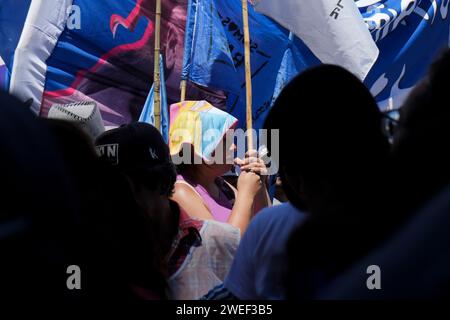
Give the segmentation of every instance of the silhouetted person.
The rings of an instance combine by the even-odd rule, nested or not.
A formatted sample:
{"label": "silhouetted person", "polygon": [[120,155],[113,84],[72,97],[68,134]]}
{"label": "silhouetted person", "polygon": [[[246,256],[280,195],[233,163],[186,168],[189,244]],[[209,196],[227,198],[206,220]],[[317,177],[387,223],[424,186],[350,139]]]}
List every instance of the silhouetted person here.
{"label": "silhouetted person", "polygon": [[386,207],[389,183],[385,178],[387,174],[386,168],[389,156],[389,144],[382,132],[382,116],[370,92],[354,75],[337,66],[323,65],[308,70],[295,78],[285,87],[268,116],[265,127],[271,129],[280,129],[280,174],[287,197],[298,209],[309,212],[310,218],[295,231],[290,241],[288,252],[289,257],[288,298],[313,298],[318,291],[376,245],[387,231],[389,224]]}
{"label": "silhouetted person", "polygon": [[164,299],[166,295],[166,282],[157,262],[159,244],[155,244],[155,233],[154,224],[142,210],[134,198],[133,189],[127,178],[99,159],[91,137],[74,124],[66,121],[43,119],[54,135],[67,167],[67,177],[72,181],[72,185],[77,198],[77,215],[63,226],[54,225],[64,230],[67,238],[71,240],[67,251],[73,253],[72,260],[74,265],[80,266],[82,273],[82,290],[78,293],[82,298],[101,299]]}
{"label": "silhouetted person", "polygon": [[393,153],[400,184],[398,188],[399,199],[402,203],[401,207],[406,215],[416,210],[450,182],[450,171],[448,167],[450,157],[447,148],[450,138],[450,104],[448,100],[448,84],[450,80],[450,52],[446,51],[432,66],[428,75],[411,93],[400,112],[400,122],[395,134],[394,140]]}
{"label": "silhouetted person", "polygon": [[[450,105],[448,101],[448,84],[450,80],[450,51],[447,50],[432,66],[428,75],[411,93],[401,111],[401,117],[394,139],[393,153],[396,176],[399,180],[396,189],[397,212],[405,222],[388,242],[359,263],[321,297],[328,299],[411,299],[450,298],[450,292],[450,214],[450,191],[448,187],[450,183],[450,172],[448,168],[450,157],[447,149],[450,139]],[[381,270],[381,290],[368,290],[366,286],[367,275],[362,272],[369,265],[378,265]]]}
{"label": "silhouetted person", "polygon": [[[143,215],[150,222],[152,239],[151,243],[142,243],[149,246],[149,253],[154,252],[155,267],[166,277],[170,291],[170,298],[182,300],[198,299],[223,280],[229,269],[240,238],[239,230],[227,224],[214,221],[203,221],[190,218],[186,212],[170,199],[173,192],[176,179],[176,172],[175,167],[171,160],[169,149],[160,132],[154,127],[145,123],[134,123],[106,132],[96,139],[96,145],[102,159],[108,161],[116,171],[125,176],[132,187],[133,197]],[[132,214],[125,210],[123,214]]]}
{"label": "silhouetted person", "polygon": [[36,118],[26,106],[0,90],[0,162],[2,169],[2,183],[0,219],[0,251],[2,256],[0,266],[0,294],[2,298],[14,300],[26,298],[41,299],[64,299],[67,290],[66,283],[67,276],[66,272],[68,252],[66,250],[66,242],[58,236],[65,231],[57,226],[68,217],[75,214],[76,210],[72,205],[76,199],[70,188],[70,182],[65,178],[66,170],[62,158],[59,154],[50,133]]}

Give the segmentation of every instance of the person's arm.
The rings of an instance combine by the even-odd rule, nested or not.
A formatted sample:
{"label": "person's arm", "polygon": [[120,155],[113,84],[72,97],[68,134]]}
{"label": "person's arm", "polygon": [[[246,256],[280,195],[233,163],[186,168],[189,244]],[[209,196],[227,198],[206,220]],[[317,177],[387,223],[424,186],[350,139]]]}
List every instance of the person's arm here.
{"label": "person's arm", "polygon": [[238,183],[237,194],[235,202],[230,216],[227,222],[239,229],[240,229],[241,235],[244,234],[253,215],[253,209],[255,202],[255,196],[259,191],[261,187],[261,182],[260,178],[257,174],[250,172],[243,171],[240,175],[238,179]]}
{"label": "person's arm", "polygon": [[176,183],[174,193],[172,196],[172,200],[178,203],[178,204],[190,217],[195,218],[202,220],[213,220],[213,217],[209,210],[205,205],[203,201],[199,195],[193,190],[193,188],[183,183]]}
{"label": "person's arm", "polygon": [[258,154],[256,150],[252,150],[246,153],[246,158],[243,160],[238,160],[238,164],[242,171],[252,172],[259,175],[263,184],[255,198],[254,210],[253,214],[255,214],[264,208],[272,205],[268,191],[267,187],[268,173],[267,167],[262,159],[258,157]]}
{"label": "person's arm", "polygon": [[271,202],[269,193],[265,183],[263,183],[263,186],[258,193],[255,199],[254,211],[253,214],[255,214],[267,207],[268,207],[272,206],[272,202]]}
{"label": "person's arm", "polygon": [[[254,209],[254,214],[255,214],[266,207],[268,207],[272,205],[272,201],[270,200],[270,196],[268,191],[267,182],[264,183],[266,183],[266,187],[262,187],[258,193],[255,200]],[[237,197],[238,192],[236,188],[232,185],[226,181],[225,182],[230,189],[234,192],[234,199],[238,198]]]}

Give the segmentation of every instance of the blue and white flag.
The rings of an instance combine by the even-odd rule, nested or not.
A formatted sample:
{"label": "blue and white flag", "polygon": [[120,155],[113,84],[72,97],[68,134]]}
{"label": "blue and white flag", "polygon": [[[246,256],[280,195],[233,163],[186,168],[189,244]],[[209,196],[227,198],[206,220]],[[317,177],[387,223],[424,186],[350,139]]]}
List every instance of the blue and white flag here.
{"label": "blue and white flag", "polygon": [[[165,81],[163,57],[164,56],[160,55],[160,74],[161,84],[160,88],[161,100],[161,132],[164,139],[168,144],[169,141],[169,121],[168,106],[166,88]],[[150,91],[147,99],[139,119],[139,122],[144,122],[155,126],[154,101],[154,84],[153,84]]]}
{"label": "blue and white flag", "polygon": [[[99,107],[106,126],[118,126],[138,119],[152,84],[154,29],[154,0],[103,1],[81,0],[0,0],[0,54],[10,75],[9,90],[23,100],[34,99],[33,110],[45,117],[50,106],[56,103],[63,104],[79,101],[95,101]],[[167,61],[165,68],[168,101],[178,100],[184,40],[188,43],[186,47],[184,77],[213,89],[226,89],[228,110],[245,126],[245,74],[241,0],[192,0],[192,4],[202,4],[202,10],[192,5],[188,21],[187,35],[184,39],[184,20],[187,10],[187,0],[163,0],[163,32],[162,43]],[[450,0],[354,0],[360,10],[362,19],[380,51],[379,58],[363,82],[371,89],[382,109],[401,106],[405,97],[425,74],[430,64],[441,50],[449,45],[450,24],[448,14]],[[253,92],[254,128],[260,129],[276,95],[296,73],[321,62],[297,36],[289,40],[289,31],[267,17],[257,12],[249,6]],[[338,9],[344,1],[332,0]],[[80,24],[80,28],[70,22],[75,18]]]}
{"label": "blue and white flag", "polygon": [[[14,59],[11,70],[10,91],[24,101],[33,99],[32,110],[45,118],[53,104],[66,104],[82,101],[95,102],[99,108],[106,127],[115,127],[138,120],[153,82],[155,30],[155,0],[119,0],[103,1],[81,0],[32,0],[22,27],[12,28],[18,41],[13,46]],[[179,98],[179,84],[183,55],[184,34],[187,0],[162,0],[161,35],[161,49],[167,59],[164,68],[169,102]],[[11,17],[17,4],[26,0],[0,0],[0,9],[6,4]],[[0,31],[4,30],[4,20],[0,18]],[[0,53],[3,48],[3,38],[0,33]],[[1,53],[7,65],[9,64],[5,56]]]}
{"label": "blue and white flag", "polygon": [[[246,112],[245,60],[244,51],[244,35],[242,19],[242,0],[191,0],[189,5],[186,34],[186,42],[183,77],[200,85],[215,89],[223,90],[228,93],[227,107],[229,112],[239,119],[240,127],[245,126]],[[253,96],[253,122],[255,130],[261,128],[265,117],[271,106],[277,83],[281,83],[279,72],[283,61],[285,66],[294,64],[302,67],[295,70],[299,72],[305,68],[320,62],[306,47],[299,39],[293,39],[289,37],[290,32],[269,18],[255,11],[253,7],[249,5],[249,18]],[[290,55],[286,51],[295,48]]]}
{"label": "blue and white flag", "polygon": [[[321,28],[316,21],[311,21],[310,27],[317,26],[319,30],[329,30],[331,34],[327,33],[331,42],[343,39],[341,43],[337,43],[336,48],[344,48],[342,43],[358,39],[357,34],[364,34],[362,44],[367,44],[362,50],[369,50],[367,57],[361,57],[362,51],[347,50],[353,54],[358,53],[360,58],[353,60],[361,64],[362,75],[366,74],[364,82],[374,95],[381,109],[400,107],[409,92],[425,74],[430,64],[441,50],[449,45],[449,23],[448,14],[449,0],[361,0],[353,2],[335,0],[326,2],[337,5],[327,16],[339,21],[344,15],[345,10],[341,6],[353,8],[346,25],[341,20],[343,34],[335,34],[340,29]],[[218,22],[208,25],[201,25],[199,16],[203,11],[196,10],[195,5],[190,10],[194,13],[188,17],[187,40],[185,63],[186,77],[195,82],[209,87],[228,91],[227,105],[230,112],[240,120],[241,126],[245,123],[245,83],[243,63],[244,57],[241,0],[222,1],[214,0],[191,0],[198,5],[201,1],[203,8],[212,9],[208,12],[210,19],[220,19],[228,44],[229,51],[224,44],[224,36],[216,38],[203,36],[211,25],[217,26]],[[250,30],[252,49],[251,55],[252,69],[254,128],[260,128],[274,100],[287,82],[304,70],[321,62],[334,62],[323,58],[319,60],[313,52],[320,55],[319,51],[311,42],[308,48],[298,37],[289,37],[289,32],[276,23],[249,7]],[[210,60],[199,60],[207,63],[199,63],[196,52],[204,53],[220,49],[226,59],[214,59],[214,54],[209,54]],[[224,65],[229,66],[230,54],[236,73],[231,70],[224,72]],[[333,46],[327,51],[333,55],[336,51]],[[327,46],[327,41],[321,41],[317,45]],[[379,50],[378,58],[372,67],[377,50]],[[312,16],[319,12],[311,11],[306,14]],[[270,1],[275,7],[281,1]],[[315,1],[313,7],[324,1]],[[360,14],[355,14],[355,8],[359,8]],[[323,12],[328,5],[318,9]],[[219,38],[221,45],[215,44]],[[241,87],[236,93],[236,85]],[[365,33],[361,28],[362,24],[365,28]],[[352,70],[355,74],[358,67]],[[218,12],[214,16],[214,9]],[[320,21],[324,22],[324,15]],[[224,79],[229,81],[224,84]]]}
{"label": "blue and white flag", "polygon": [[385,0],[381,1],[369,0],[360,0],[356,2],[370,31],[380,50],[380,57],[364,82],[371,90],[382,110],[401,107],[405,99],[413,87],[423,78],[432,62],[443,49],[448,48],[450,39],[450,20],[448,14],[450,0]]}
{"label": "blue and white flag", "polygon": [[364,80],[377,59],[379,51],[368,30],[354,1],[350,0],[256,0],[255,4],[258,11],[271,17],[298,36],[322,62],[342,66]]}

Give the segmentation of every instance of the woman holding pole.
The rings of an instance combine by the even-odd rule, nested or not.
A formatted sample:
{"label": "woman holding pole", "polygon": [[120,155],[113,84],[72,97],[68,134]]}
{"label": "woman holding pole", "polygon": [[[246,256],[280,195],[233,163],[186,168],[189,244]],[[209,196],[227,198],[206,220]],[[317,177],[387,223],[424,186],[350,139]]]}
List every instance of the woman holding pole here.
{"label": "woman holding pole", "polygon": [[[248,15],[248,5],[247,0],[242,0],[242,4],[244,35],[246,94],[247,141],[249,149],[244,160],[236,159],[234,164],[241,168],[241,174],[238,179],[237,190],[219,177],[229,171],[233,165],[206,164],[202,158],[199,165],[192,164],[179,166],[180,173],[173,197],[191,216],[202,219],[213,219],[234,225],[244,233],[253,215],[261,209],[270,204],[270,200],[265,183],[266,178],[260,179],[267,171],[264,163],[253,150],[252,121],[252,86],[250,56],[250,37]],[[183,112],[178,112],[177,117],[171,120],[171,135],[170,139],[171,153],[176,154],[180,152],[180,144],[175,143],[173,134],[177,127],[186,128],[188,113],[194,111],[187,106],[179,108],[184,110],[185,118],[183,122]],[[215,126],[219,125],[223,133],[233,128],[236,124],[237,120],[224,112],[214,108],[215,119],[209,122]],[[234,156],[235,146],[231,144],[217,142],[216,147],[224,147],[223,153],[225,158]],[[192,102],[184,102],[186,95],[186,79],[181,82],[181,106]],[[194,150],[198,150],[202,148],[191,141],[202,141],[202,139],[184,140],[179,141],[186,143],[191,143]],[[206,130],[211,127],[201,124],[202,129]],[[190,139],[196,134],[191,132]],[[195,116],[192,118],[207,120]],[[207,157],[211,155],[202,154]]]}
{"label": "woman holding pole", "polygon": [[[247,152],[245,159],[233,159],[236,147],[232,141],[227,141],[227,133],[237,125],[237,119],[204,101],[196,102],[189,101],[172,106],[171,115],[170,142],[170,149],[173,157],[180,156],[187,161],[178,166],[178,177],[173,198],[190,216],[206,220],[211,219],[222,222],[228,223],[240,229],[243,235],[253,215],[266,206],[271,204],[265,184],[267,169],[263,161],[256,157],[256,152]],[[236,189],[220,177],[230,171],[235,164],[241,169]],[[218,132],[213,138],[210,132]],[[191,152],[191,155],[186,157],[186,152]],[[217,154],[224,155],[217,158]]]}

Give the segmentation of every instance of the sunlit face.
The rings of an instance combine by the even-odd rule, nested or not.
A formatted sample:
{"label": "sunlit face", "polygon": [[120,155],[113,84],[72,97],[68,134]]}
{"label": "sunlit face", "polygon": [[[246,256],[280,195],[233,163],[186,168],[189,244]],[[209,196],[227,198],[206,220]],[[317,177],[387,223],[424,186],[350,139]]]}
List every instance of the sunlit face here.
{"label": "sunlit face", "polygon": [[227,139],[225,135],[221,142],[218,145],[212,155],[213,159],[215,159],[213,164],[208,165],[213,168],[215,172],[221,172],[217,175],[221,175],[228,172],[232,169],[234,163],[235,155],[237,147],[233,140],[234,139]]}
{"label": "sunlit face", "polygon": [[233,140],[229,138],[228,140],[226,136],[225,136],[219,144],[213,154],[214,157],[219,151],[220,149],[220,154],[223,156],[217,161],[221,164],[233,164],[237,147]]}

